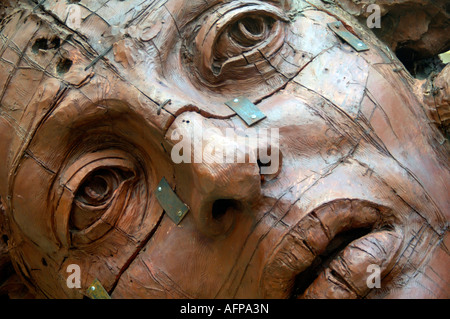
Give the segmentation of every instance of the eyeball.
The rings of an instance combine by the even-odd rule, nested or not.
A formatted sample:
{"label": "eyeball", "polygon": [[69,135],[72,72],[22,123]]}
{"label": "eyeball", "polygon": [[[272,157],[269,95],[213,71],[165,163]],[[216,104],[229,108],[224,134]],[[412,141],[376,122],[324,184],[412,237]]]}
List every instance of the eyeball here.
{"label": "eyeball", "polygon": [[215,76],[220,75],[224,66],[226,66],[228,60],[238,57],[241,59],[245,59],[244,53],[248,53],[253,50],[264,50],[264,48],[271,50],[278,48],[271,40],[282,33],[282,28],[279,27],[279,21],[269,15],[245,14],[234,22],[229,24],[223,32],[219,35],[214,44],[211,63],[211,70]]}
{"label": "eyeball", "polygon": [[70,223],[72,230],[81,230],[85,229],[100,219],[110,207],[114,198],[118,195],[118,191],[121,185],[127,180],[132,177],[132,173],[121,168],[117,167],[108,167],[95,170],[87,176],[78,188],[75,195],[71,216]]}
{"label": "eyeball", "polygon": [[269,4],[257,2],[244,4],[240,3],[230,3],[207,18],[196,33],[194,41],[189,41],[186,46],[194,45],[190,50],[192,56],[188,59],[193,61],[197,72],[202,81],[215,85],[236,80],[249,79],[253,75],[262,76],[261,72],[254,66],[258,62],[266,63],[268,59],[275,55],[284,44],[285,30],[287,19],[282,10]]}
{"label": "eyeball", "polygon": [[57,194],[57,207],[55,213],[55,223],[57,236],[62,243],[68,246],[77,246],[91,243],[105,235],[108,231],[112,229],[123,211],[125,210],[129,195],[137,176],[137,168],[132,159],[124,152],[116,150],[106,150],[87,154],[74,162],[65,169],[60,178],[61,193]]}

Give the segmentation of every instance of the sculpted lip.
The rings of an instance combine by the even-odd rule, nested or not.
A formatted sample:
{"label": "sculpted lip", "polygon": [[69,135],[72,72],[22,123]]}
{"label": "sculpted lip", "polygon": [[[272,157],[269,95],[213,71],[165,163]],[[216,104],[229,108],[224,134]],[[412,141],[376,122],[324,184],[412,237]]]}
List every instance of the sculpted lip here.
{"label": "sculpted lip", "polygon": [[[389,209],[363,200],[342,199],[327,203],[310,212],[288,231],[280,240],[262,271],[261,284],[262,295],[266,298],[287,298],[291,297],[310,298],[356,298],[364,296],[368,291],[366,280],[368,275],[367,266],[374,264],[380,267],[382,275],[389,271],[395,260],[396,253],[402,240],[402,236],[393,227],[394,218]],[[313,267],[322,271],[309,287],[303,287],[301,292],[296,285],[296,279]],[[350,233],[359,235],[338,254],[331,252],[337,238],[343,234]],[[318,259],[320,263],[318,268]]]}

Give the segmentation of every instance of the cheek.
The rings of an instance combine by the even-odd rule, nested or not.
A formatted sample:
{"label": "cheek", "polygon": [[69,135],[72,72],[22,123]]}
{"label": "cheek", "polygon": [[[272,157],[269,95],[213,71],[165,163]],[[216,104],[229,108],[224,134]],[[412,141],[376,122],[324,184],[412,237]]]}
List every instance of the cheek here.
{"label": "cheek", "polygon": [[267,117],[261,124],[265,126],[279,130],[279,148],[282,154],[282,167],[281,172],[274,183],[268,183],[264,190],[269,191],[274,195],[280,194],[293,184],[297,183],[313,175],[322,173],[340,161],[352,151],[357,143],[357,137],[352,137],[342,125],[340,115],[335,116],[334,112],[326,113],[327,106],[320,100],[312,96],[305,95],[297,91],[298,85],[294,84],[287,87],[285,91],[265,101],[258,105]]}
{"label": "cheek", "polygon": [[48,194],[55,176],[53,172],[46,169],[33,158],[25,156],[21,161],[15,177],[12,192],[10,216],[11,242],[17,244],[17,249],[10,249],[11,259],[26,281],[32,282],[34,286],[39,288],[44,294],[58,298],[66,298],[70,296],[77,298],[77,292],[73,291],[64,292],[66,274],[65,269],[60,268],[60,261],[63,257],[61,253],[61,248],[56,238],[53,226],[52,211],[53,204]]}
{"label": "cheek", "polygon": [[[72,264],[80,265],[83,289],[91,284],[94,278],[98,278],[107,290],[111,289],[123,268],[139,251],[158,223],[163,212],[152,193],[162,176],[172,176],[172,168],[162,145],[161,132],[146,121],[146,117],[133,111],[127,103],[114,100],[103,103],[109,107],[100,107],[91,103],[77,105],[77,99],[67,98],[39,128],[31,141],[27,151],[19,162],[17,171],[11,175],[8,163],[9,152],[16,149],[14,135],[4,133],[3,124],[9,129],[5,122],[0,117],[0,136],[7,135],[0,142],[0,157],[8,164],[0,167],[0,173],[6,177],[13,176],[11,183],[11,225],[14,242],[22,244],[15,251],[13,259],[23,270],[24,276],[31,278],[35,287],[42,287],[49,296],[78,298],[83,295],[75,290],[66,289],[67,267]],[[100,220],[90,219],[88,224],[73,218],[74,199],[91,173],[110,167],[115,173],[118,168],[126,184],[119,178],[120,186],[114,187],[114,200]],[[136,168],[132,179],[125,169],[123,177],[121,168],[127,169]],[[0,196],[6,195],[8,183],[4,182],[1,189]],[[29,269],[44,269],[41,273]],[[90,198],[81,196],[85,200]]]}
{"label": "cheek", "polygon": [[111,297],[121,298],[197,298],[200,292],[206,296],[210,296],[215,293],[217,281],[225,271],[230,260],[226,258],[227,250],[222,250],[222,255],[219,247],[202,237],[188,218],[184,219],[182,224],[177,226],[169,218],[164,217],[158,229],[146,245],[133,261],[121,277]]}
{"label": "cheek", "polygon": [[45,247],[48,253],[57,250],[56,243],[52,227],[51,209],[52,205],[48,200],[48,192],[54,177],[54,173],[45,168],[32,158],[25,156],[22,160],[13,185],[13,195],[11,201],[13,218],[22,233],[33,242],[40,247]]}
{"label": "cheek", "polygon": [[7,190],[7,183],[9,172],[8,168],[10,167],[11,156],[9,151],[11,148],[13,137],[11,133],[13,130],[12,126],[7,122],[5,118],[0,117],[0,163],[4,163],[0,167],[0,180],[3,181],[0,185],[0,196],[6,198]]}

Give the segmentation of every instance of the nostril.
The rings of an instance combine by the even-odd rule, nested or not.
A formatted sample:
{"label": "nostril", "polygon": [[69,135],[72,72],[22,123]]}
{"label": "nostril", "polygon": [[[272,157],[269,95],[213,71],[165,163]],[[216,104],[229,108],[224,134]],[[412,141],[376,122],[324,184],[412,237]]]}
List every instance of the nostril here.
{"label": "nostril", "polygon": [[218,199],[213,202],[209,209],[205,207],[206,218],[202,220],[201,225],[202,230],[207,234],[211,236],[224,236],[228,234],[234,227],[236,223],[243,208],[243,203],[238,200],[237,199]]}
{"label": "nostril", "polygon": [[219,221],[223,218],[230,209],[238,209],[239,204],[238,201],[231,199],[218,199],[213,203],[212,210],[212,216],[214,220]]}

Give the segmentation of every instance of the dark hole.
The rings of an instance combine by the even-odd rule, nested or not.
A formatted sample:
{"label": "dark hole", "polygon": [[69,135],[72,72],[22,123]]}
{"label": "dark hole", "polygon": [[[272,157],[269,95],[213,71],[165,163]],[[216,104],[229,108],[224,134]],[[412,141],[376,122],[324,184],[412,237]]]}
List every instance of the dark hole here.
{"label": "dark hole", "polygon": [[238,203],[236,200],[228,199],[218,199],[220,200],[216,200],[213,204],[212,211],[212,215],[213,219],[218,220],[220,220],[226,213],[228,209],[233,208],[238,208]]}
{"label": "dark hole", "polygon": [[94,176],[88,183],[85,188],[85,193],[89,196],[93,198],[97,198],[101,197],[105,195],[108,189],[108,187],[107,183],[105,179],[99,176]]}
{"label": "dark hole", "polygon": [[65,58],[64,58],[60,60],[56,67],[56,69],[59,74],[63,74],[68,72],[70,69],[73,63],[72,60]]}
{"label": "dark hole", "polygon": [[446,66],[439,57],[440,56],[433,56],[433,57],[422,59],[419,60],[414,62],[414,70],[415,74],[412,74],[418,79],[425,79],[429,77],[432,73],[440,73],[445,67]]}
{"label": "dark hole", "polygon": [[[3,283],[16,273],[13,266],[11,262],[8,262],[1,265],[0,266],[0,287],[1,287]],[[0,299],[9,299],[8,293],[7,289],[0,289]]]}
{"label": "dark hole", "polygon": [[43,266],[47,266],[48,265],[45,259],[46,258],[42,258],[41,263],[42,261]]}
{"label": "dark hole", "polygon": [[32,52],[34,53],[38,53],[40,49],[41,50],[44,50],[57,49],[61,46],[61,41],[59,37],[55,37],[50,40],[45,38],[40,38],[35,41],[32,47]]}
{"label": "dark hole", "polygon": [[55,48],[53,49],[58,49],[60,47],[61,43],[61,42],[60,38],[56,37],[54,38],[50,41],[50,43],[49,48],[51,49]]}
{"label": "dark hole", "polygon": [[213,63],[211,69],[214,74],[217,75],[219,74],[221,70],[221,66],[216,63]]}
{"label": "dark hole", "polygon": [[410,74],[414,77],[418,79],[425,79],[429,77],[432,73],[440,73],[445,66],[441,59],[437,56],[426,57],[422,56],[417,52],[410,48],[402,47],[404,48],[399,48],[396,52],[397,57],[403,64]]}
{"label": "dark hole", "polygon": [[314,281],[325,268],[327,268],[331,261],[346,247],[353,241],[370,233],[372,229],[365,228],[361,228],[344,232],[335,236],[335,237],[329,244],[323,253],[315,258],[310,267],[298,275],[295,280],[295,287],[292,296],[294,299],[303,294],[303,293]]}
{"label": "dark hole", "polygon": [[8,244],[9,239],[7,235],[2,235],[2,239],[5,244]]}
{"label": "dark hole", "polygon": [[87,178],[84,182],[80,189],[77,193],[77,199],[84,203],[91,205],[99,205],[103,203],[110,198],[117,187],[118,183],[117,176],[113,172],[104,169],[100,169]]}
{"label": "dark hole", "polygon": [[32,47],[32,52],[34,53],[38,53],[40,49],[41,50],[48,50],[48,40],[45,38],[38,38],[34,43]]}
{"label": "dark hole", "polygon": [[262,33],[264,28],[263,23],[264,23],[262,19],[246,18],[245,18],[240,22],[243,24],[247,31],[248,31],[254,35],[258,35]]}
{"label": "dark hole", "polygon": [[414,75],[414,63],[417,57],[417,52],[409,48],[400,48],[395,52],[396,54],[398,59],[402,62],[405,67],[410,73]]}
{"label": "dark hole", "polygon": [[267,34],[272,28],[275,20],[269,17],[246,17],[239,20],[231,26],[229,30],[229,34],[234,41],[241,46],[246,47],[251,47],[256,45],[262,41]]}

